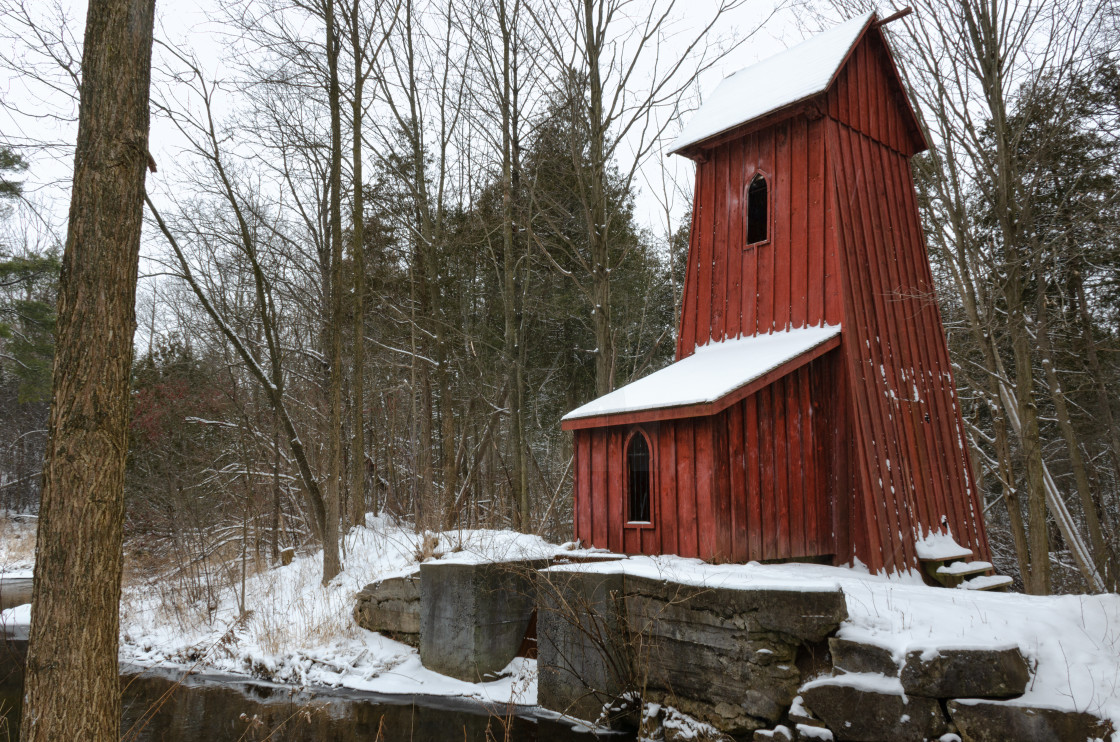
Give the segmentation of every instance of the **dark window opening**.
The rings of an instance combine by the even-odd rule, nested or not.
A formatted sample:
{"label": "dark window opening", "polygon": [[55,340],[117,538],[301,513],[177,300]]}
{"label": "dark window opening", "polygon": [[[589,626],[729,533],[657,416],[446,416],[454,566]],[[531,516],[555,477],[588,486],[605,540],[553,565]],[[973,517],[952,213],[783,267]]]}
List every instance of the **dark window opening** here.
{"label": "dark window opening", "polygon": [[644,434],[636,433],[632,436],[627,448],[627,475],[629,502],[629,522],[650,522],[650,491],[651,487],[650,466],[650,450]]}
{"label": "dark window opening", "polygon": [[747,245],[765,242],[768,237],[768,189],[765,177],[760,174],[754,177],[748,189],[747,222]]}

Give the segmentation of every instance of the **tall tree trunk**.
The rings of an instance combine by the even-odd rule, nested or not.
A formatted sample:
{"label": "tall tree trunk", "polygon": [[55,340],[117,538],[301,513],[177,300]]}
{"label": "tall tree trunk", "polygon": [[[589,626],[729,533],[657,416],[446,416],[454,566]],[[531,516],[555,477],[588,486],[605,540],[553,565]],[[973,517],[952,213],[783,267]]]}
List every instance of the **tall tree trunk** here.
{"label": "tall tree trunk", "polygon": [[515,240],[515,202],[519,188],[519,151],[516,94],[512,80],[514,21],[505,0],[498,1],[500,31],[502,36],[502,86],[499,104],[502,122],[502,149],[503,223],[502,227],[504,351],[509,378],[508,397],[513,493],[517,527],[526,533],[530,530],[530,507],[523,416],[524,390],[522,310],[518,263],[519,253]]}
{"label": "tall tree trunk", "polygon": [[339,552],[339,516],[342,479],[342,351],[341,325],[343,321],[342,280],[341,169],[341,110],[338,62],[340,48],[334,13],[334,0],[325,0],[325,17],[329,79],[328,93],[331,122],[329,230],[330,250],[330,295],[329,354],[330,373],[329,392],[328,471],[325,495],[325,520],[323,532],[323,584],[327,583],[341,571]]}
{"label": "tall tree trunk", "polygon": [[368,507],[366,498],[365,475],[364,404],[364,302],[366,286],[365,280],[364,241],[364,197],[362,177],[362,108],[365,77],[362,70],[362,53],[359,20],[359,3],[355,0],[351,7],[350,28],[354,73],[354,86],[352,102],[352,151],[353,197],[352,252],[354,290],[352,354],[352,388],[351,493],[359,524],[364,524],[364,517]]}
{"label": "tall tree trunk", "polygon": [[609,247],[607,242],[608,218],[606,207],[606,161],[607,133],[604,120],[603,86],[599,69],[603,40],[597,18],[603,11],[596,8],[596,0],[583,0],[585,57],[588,67],[589,82],[587,111],[590,137],[589,158],[586,213],[590,255],[592,266],[592,294],[593,310],[592,325],[596,343],[596,393],[601,396],[614,390],[614,355],[610,300],[610,280]]}
{"label": "tall tree trunk", "polygon": [[78,133],[67,238],[59,284],[55,353],[32,599],[32,620],[22,716],[22,740],[40,742],[70,739],[117,742],[121,716],[118,652],[125,466],[130,416],[129,387],[135,325],[135,297],[149,131],[149,96],[154,0],[91,0],[88,10],[83,52]]}

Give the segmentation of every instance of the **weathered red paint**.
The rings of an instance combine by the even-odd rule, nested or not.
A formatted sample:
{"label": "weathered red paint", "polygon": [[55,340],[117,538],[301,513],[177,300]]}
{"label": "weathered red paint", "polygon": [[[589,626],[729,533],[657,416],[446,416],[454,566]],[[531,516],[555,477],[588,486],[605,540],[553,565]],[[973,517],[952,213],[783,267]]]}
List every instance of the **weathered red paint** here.
{"label": "weathered red paint", "polygon": [[[575,535],[586,543],[628,553],[673,553],[724,562],[820,557],[839,563],[857,558],[874,570],[916,567],[916,539],[946,525],[958,542],[987,559],[989,552],[909,167],[909,157],[927,148],[888,49],[872,19],[824,94],[737,127],[684,152],[697,161],[694,213],[678,338],[678,361],[708,342],[824,323],[843,325],[841,337],[715,403],[566,421],[564,428],[575,431]],[[624,442],[636,427],[649,436],[653,458],[652,524],[625,524],[626,484]],[[760,172],[768,180],[770,222],[766,242],[746,247],[744,221],[749,183]]]}

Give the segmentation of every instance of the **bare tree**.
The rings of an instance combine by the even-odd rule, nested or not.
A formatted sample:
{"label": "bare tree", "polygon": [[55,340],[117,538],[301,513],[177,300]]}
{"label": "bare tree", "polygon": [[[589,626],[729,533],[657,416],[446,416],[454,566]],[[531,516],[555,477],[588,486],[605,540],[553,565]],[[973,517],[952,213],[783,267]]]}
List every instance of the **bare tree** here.
{"label": "bare tree", "polygon": [[69,224],[59,291],[57,338],[33,592],[33,612],[21,728],[23,740],[89,739],[105,742],[119,739],[121,711],[118,673],[119,607],[121,585],[125,462],[128,448],[129,388],[145,173],[148,166],[149,96],[155,0],[93,0],[88,9],[81,67],[79,120]]}
{"label": "bare tree", "polygon": [[[679,7],[674,0],[641,5],[634,0],[559,0],[532,8],[543,41],[560,73],[554,95],[571,106],[571,158],[580,165],[577,187],[587,233],[580,246],[568,239],[559,245],[569,260],[579,266],[579,273],[567,271],[589,302],[596,343],[595,362],[596,393],[603,395],[615,388],[616,340],[611,315],[611,254],[607,239],[613,221],[620,217],[609,193],[610,169],[617,167],[622,191],[629,192],[643,163],[661,142],[686,91],[701,74],[754,33],[731,43],[712,39],[710,34],[723,16],[743,4],[741,0],[722,0],[703,22],[668,54],[664,47],[664,39],[673,35]],[[765,24],[763,17],[754,30]]]}

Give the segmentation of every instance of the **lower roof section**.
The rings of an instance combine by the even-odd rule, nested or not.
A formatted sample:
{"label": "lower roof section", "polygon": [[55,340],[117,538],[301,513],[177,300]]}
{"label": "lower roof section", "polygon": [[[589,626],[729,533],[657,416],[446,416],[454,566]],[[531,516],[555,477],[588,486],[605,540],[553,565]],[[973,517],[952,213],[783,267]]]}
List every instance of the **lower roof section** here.
{"label": "lower roof section", "polygon": [[693,355],[577,408],[562,418],[562,427],[566,430],[715,414],[839,345],[841,329],[840,325],[824,325],[729,339],[698,347]]}

